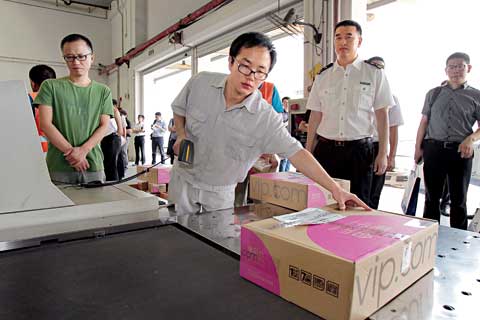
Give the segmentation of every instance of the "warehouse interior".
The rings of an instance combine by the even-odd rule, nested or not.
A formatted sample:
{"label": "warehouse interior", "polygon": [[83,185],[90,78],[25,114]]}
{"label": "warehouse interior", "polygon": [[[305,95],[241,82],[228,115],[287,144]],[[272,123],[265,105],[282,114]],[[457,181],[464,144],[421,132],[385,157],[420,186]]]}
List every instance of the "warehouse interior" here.
{"label": "warehouse interior", "polygon": [[[471,38],[474,34],[477,2],[470,0],[195,0],[160,1],[144,0],[0,0],[0,95],[3,102],[0,127],[4,141],[1,164],[0,219],[0,296],[4,302],[0,308],[0,319],[418,319],[476,319],[474,302],[480,294],[480,178],[479,143],[473,143],[466,195],[467,230],[451,227],[457,193],[450,188],[454,200],[441,209],[438,222],[424,215],[429,197],[422,165],[415,162],[418,132],[432,88],[449,86],[448,57],[455,52],[468,52],[468,82],[461,89],[480,87],[480,72],[476,70],[480,49]],[[313,179],[307,167],[294,165],[296,155],[281,149],[272,161],[262,155],[256,162],[244,164],[259,142],[235,159],[245,171],[248,199],[228,208],[209,210],[199,195],[199,212],[182,211],[170,182],[182,175],[179,167],[194,170],[203,157],[238,152],[232,139],[207,149],[200,147],[206,140],[191,138],[196,149],[169,149],[172,120],[182,116],[187,134],[196,128],[189,123],[190,105],[214,109],[207,92],[197,101],[187,102],[187,112],[181,116],[178,105],[182,94],[193,92],[192,82],[205,74],[241,74],[256,81],[262,71],[237,62],[231,54],[231,43],[245,33],[259,32],[272,41],[278,58],[266,81],[272,83],[280,98],[287,97],[282,130],[292,131],[310,108],[309,95],[315,90],[314,82],[337,68],[337,34],[336,24],[345,20],[358,22],[363,29],[357,55],[363,60],[379,55],[386,60],[382,71],[404,118],[398,129],[394,168],[387,172],[377,210],[367,211],[339,197],[329,180],[348,194],[356,186],[343,177]],[[42,110],[29,93],[33,90],[30,70],[36,65],[47,65],[55,71],[57,80],[71,77],[73,65],[81,65],[92,56],[88,77],[110,93],[130,121],[121,135],[125,158],[117,178],[75,183],[59,183],[50,170],[49,154],[56,140],[49,137],[48,152],[39,147],[39,129],[34,108]],[[80,34],[91,40],[90,52],[65,54],[63,39],[70,34]],[[476,135],[480,121],[480,100],[471,102],[479,111],[468,130]],[[223,177],[234,176],[236,172],[219,170],[214,159],[207,167]],[[159,122],[165,127],[158,153],[154,142]],[[244,122],[229,125],[237,133],[251,124]],[[303,141],[296,142],[303,151],[310,133],[307,126]],[[261,123],[249,135],[260,141]],[[136,138],[141,137],[143,155],[140,161]],[[217,121],[205,131],[216,133]],[[143,117],[141,131],[137,131],[139,115]],[[115,123],[115,111],[105,121]],[[211,124],[206,113],[199,121]],[[275,168],[283,163],[289,164],[286,170]],[[445,158],[437,157],[434,162],[446,162]],[[262,103],[273,105],[265,96]],[[333,139],[336,146],[347,144]],[[348,206],[341,211],[341,200]],[[264,149],[277,150],[275,144]],[[242,65],[250,74],[240,72]]]}

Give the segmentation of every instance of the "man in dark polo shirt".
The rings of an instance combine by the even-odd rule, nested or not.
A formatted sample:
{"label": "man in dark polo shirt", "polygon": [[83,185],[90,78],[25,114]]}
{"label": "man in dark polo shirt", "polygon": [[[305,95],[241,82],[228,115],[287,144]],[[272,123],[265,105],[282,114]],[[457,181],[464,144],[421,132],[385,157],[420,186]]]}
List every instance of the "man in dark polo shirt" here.
{"label": "man in dark polo shirt", "polygon": [[451,199],[450,226],[456,228],[467,230],[467,192],[471,175],[473,151],[473,143],[480,138],[480,129],[473,132],[472,128],[476,121],[480,121],[480,91],[467,84],[466,78],[472,67],[469,56],[464,53],[457,52],[447,58],[445,70],[449,81],[440,87],[432,89],[427,93],[422,113],[422,118],[417,133],[415,152],[415,162],[424,159],[424,174],[426,191],[424,217],[440,221],[440,202],[445,178],[448,177]]}

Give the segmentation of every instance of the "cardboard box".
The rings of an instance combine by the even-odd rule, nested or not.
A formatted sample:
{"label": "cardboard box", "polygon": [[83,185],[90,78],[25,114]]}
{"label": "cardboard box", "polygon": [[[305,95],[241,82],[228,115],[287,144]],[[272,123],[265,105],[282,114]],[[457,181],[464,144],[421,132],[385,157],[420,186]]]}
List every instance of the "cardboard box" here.
{"label": "cardboard box", "polygon": [[130,184],[129,186],[142,191],[148,191],[148,182],[144,181],[140,181],[134,184]]}
{"label": "cardboard box", "polygon": [[[250,176],[250,198],[267,202],[295,210],[302,210],[311,207],[323,207],[323,206],[336,203],[331,194],[331,193],[310,179],[301,174],[292,172],[277,172],[275,173],[267,173],[255,174]],[[350,190],[350,182],[346,180],[334,179],[346,190]]]}
{"label": "cardboard box", "polygon": [[409,173],[407,172],[402,172],[396,171],[392,172],[387,170],[385,180],[385,185],[386,185],[398,188],[405,188],[409,177]]}
{"label": "cardboard box", "polygon": [[294,212],[294,210],[269,203],[265,202],[258,202],[253,205],[254,212],[255,214],[256,215],[261,218],[269,218],[274,216],[286,214]]}
{"label": "cardboard box", "polygon": [[[150,169],[147,173],[143,174],[136,178],[143,181],[147,181],[154,184],[168,184],[170,180],[170,176],[171,166],[163,166],[159,165]],[[141,165],[137,166],[137,173],[138,173],[145,170],[146,169],[150,167],[148,166],[139,166]]]}
{"label": "cardboard box", "polygon": [[352,210],[343,212],[328,209],[327,214],[334,213],[344,216],[341,220],[315,225],[285,227],[274,218],[254,222],[243,225],[241,231],[241,247],[240,276],[326,319],[333,320],[347,320],[365,319],[433,268],[435,261],[436,243],[438,236],[438,224],[434,221],[376,211],[370,212]]}
{"label": "cardboard box", "polygon": [[167,192],[167,185],[165,184],[158,184],[147,182],[148,184],[148,192],[153,193]]}

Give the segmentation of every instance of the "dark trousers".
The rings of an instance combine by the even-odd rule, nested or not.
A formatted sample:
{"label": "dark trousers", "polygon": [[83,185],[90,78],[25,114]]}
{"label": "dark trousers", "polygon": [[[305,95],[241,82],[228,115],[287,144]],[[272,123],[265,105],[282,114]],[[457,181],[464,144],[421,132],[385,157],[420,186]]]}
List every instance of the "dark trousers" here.
{"label": "dark trousers", "polygon": [[104,137],[101,142],[101,147],[104,157],[104,168],[106,179],[106,181],[115,181],[119,180],[117,166],[119,154],[121,150],[121,138],[115,133],[113,133]]}
{"label": "dark trousers", "polygon": [[373,152],[373,144],[370,139],[365,139],[361,142],[334,143],[334,141],[325,139],[320,137],[314,151],[314,155],[329,175],[333,177],[348,180],[350,181],[350,191],[358,196],[362,200],[368,204],[370,199],[370,192],[373,170],[374,157]]}
{"label": "dark trousers", "polygon": [[118,179],[120,180],[124,178],[125,174],[125,163],[127,160],[126,155],[123,151],[123,147],[121,147],[120,150],[117,161],[117,165]]}
{"label": "dark trousers", "polygon": [[440,200],[442,196],[445,180],[447,178],[450,195],[450,226],[452,227],[467,230],[467,194],[470,181],[472,166],[472,158],[466,159],[461,158],[460,154],[457,150],[459,144],[451,144],[445,145],[441,142],[437,142],[430,140],[424,140],[423,146],[424,168],[425,198],[424,217],[440,221]]}
{"label": "dark trousers", "polygon": [[156,162],[156,151],[158,147],[161,157],[161,163],[163,164],[165,161],[165,154],[163,144],[164,146],[164,137],[152,137],[152,164],[155,164]]}
{"label": "dark trousers", "polygon": [[[376,209],[378,209],[379,202],[382,190],[384,185],[386,174],[380,175],[376,175],[374,172],[372,175],[372,183],[370,193],[370,201],[368,204],[371,208]],[[374,160],[378,154],[379,149],[379,145],[378,141],[373,143],[374,155]]]}
{"label": "dark trousers", "polygon": [[169,138],[167,149],[167,154],[169,155],[171,164],[173,165],[174,159],[174,152],[173,147],[176,141],[176,139]]}
{"label": "dark trousers", "polygon": [[134,140],[135,152],[135,163],[137,166],[140,162],[143,164],[145,164],[145,151],[144,153],[145,147],[145,137],[143,136],[135,136]]}

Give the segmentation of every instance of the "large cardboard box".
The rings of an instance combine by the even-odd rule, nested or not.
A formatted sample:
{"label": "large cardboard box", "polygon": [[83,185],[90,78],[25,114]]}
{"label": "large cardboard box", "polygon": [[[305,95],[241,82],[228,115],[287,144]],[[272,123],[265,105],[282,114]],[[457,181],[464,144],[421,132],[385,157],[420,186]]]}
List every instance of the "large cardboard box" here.
{"label": "large cardboard box", "polygon": [[[153,184],[168,184],[170,180],[170,176],[171,166],[163,166],[159,165],[150,169],[148,172],[137,177],[139,180],[146,181]],[[150,167],[146,166],[139,166],[141,165],[137,166],[137,173],[139,173],[143,171],[148,168]]]}
{"label": "large cardboard box", "polygon": [[371,212],[355,210],[343,212],[328,208],[325,215],[339,214],[341,219],[323,224],[288,227],[273,218],[254,222],[243,225],[241,231],[241,247],[240,276],[326,319],[333,320],[347,320],[365,319],[432,269],[435,261],[436,243],[438,236],[438,224],[434,221],[376,211]]}
{"label": "large cardboard box", "polygon": [[[274,173],[267,173],[255,174],[250,176],[250,196],[252,199],[264,201],[284,207],[296,210],[302,210],[311,207],[322,207],[336,202],[329,191],[319,185],[312,180],[299,173],[289,172],[278,172]],[[335,179],[346,191],[350,190],[350,182],[346,180]]]}

